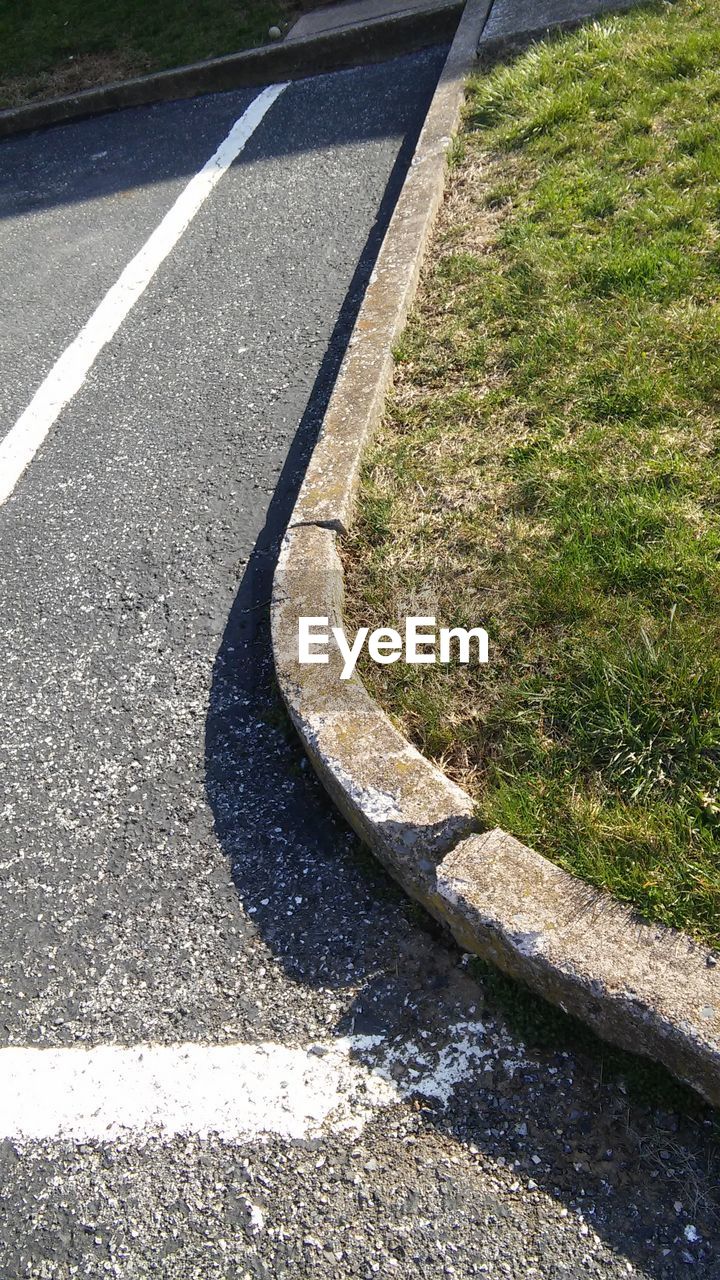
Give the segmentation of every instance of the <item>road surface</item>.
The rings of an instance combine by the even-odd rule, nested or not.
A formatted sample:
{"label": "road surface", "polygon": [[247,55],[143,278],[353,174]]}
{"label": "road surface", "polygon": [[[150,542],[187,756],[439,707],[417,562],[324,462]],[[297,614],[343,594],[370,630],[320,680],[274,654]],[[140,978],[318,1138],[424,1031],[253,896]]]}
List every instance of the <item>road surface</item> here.
{"label": "road surface", "polygon": [[101,305],[116,283],[162,224],[164,253],[92,359],[0,506],[2,705],[0,712],[0,1185],[0,1277],[7,1278],[399,1277],[718,1278],[718,1133],[708,1112],[666,1102],[654,1083],[641,1101],[568,1031],[527,1044],[501,994],[405,900],[353,838],[312,777],[279,705],[271,676],[267,608],[274,557],[357,306],[442,61],[439,50],[394,62],[292,84],[281,91],[175,239],[166,231],[169,212],[259,96],[252,90],[133,110],[7,141],[0,149],[1,432],[8,440]]}

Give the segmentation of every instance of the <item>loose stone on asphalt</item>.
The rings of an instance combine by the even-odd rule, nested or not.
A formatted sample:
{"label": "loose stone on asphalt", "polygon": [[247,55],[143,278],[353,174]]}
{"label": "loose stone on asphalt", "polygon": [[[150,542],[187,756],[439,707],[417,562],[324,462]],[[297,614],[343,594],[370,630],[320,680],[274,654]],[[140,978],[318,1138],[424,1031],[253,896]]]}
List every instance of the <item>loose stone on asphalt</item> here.
{"label": "loose stone on asphalt", "polygon": [[[351,1058],[365,1072],[395,1081],[399,1099],[346,1117],[354,1123],[295,1140],[143,1135],[102,1142],[4,1140],[0,1148],[5,1221],[0,1231],[0,1276],[244,1277],[317,1276],[717,1277],[717,1158],[709,1113],[667,1112],[653,1096],[637,1105],[617,1080],[601,1081],[595,1059],[562,1047],[526,1049],[457,952],[425,924],[355,842],[315,782],[281,713],[272,680],[266,614],[274,555],[357,301],[443,56],[435,53],[292,85],[279,100],[96,364],[0,514],[3,656],[0,1013],[4,1045],[89,1049],[108,1044],[281,1045],[323,1051],[342,1036],[366,1038]],[[2,144],[0,159],[33,179],[3,202],[3,259],[18,266],[8,291],[22,300],[18,323],[3,330],[7,430],[50,365],[252,96],[246,92],[107,117]],[[88,158],[116,148],[121,162],[100,180]],[[453,1086],[432,1094],[422,1088],[443,1070]]]}

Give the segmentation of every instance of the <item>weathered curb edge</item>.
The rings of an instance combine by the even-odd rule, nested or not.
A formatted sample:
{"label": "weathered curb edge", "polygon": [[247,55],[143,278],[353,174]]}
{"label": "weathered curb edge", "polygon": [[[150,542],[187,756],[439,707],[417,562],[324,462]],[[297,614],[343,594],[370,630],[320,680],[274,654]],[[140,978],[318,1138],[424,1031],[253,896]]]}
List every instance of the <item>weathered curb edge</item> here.
{"label": "weathered curb edge", "polygon": [[382,60],[452,40],[462,8],[462,0],[438,0],[435,8],[414,13],[409,11],[286,43],[282,42],[69,95],[0,111],[0,138],[119,109],[281,81],[297,79]]}
{"label": "weathered curb edge", "polygon": [[462,946],[486,958],[593,1027],[603,1038],[659,1061],[713,1105],[720,1106],[720,957],[678,932],[644,922],[625,907],[565,872],[500,829],[479,835],[471,799],[403,738],[356,678],[341,683],[336,658],[324,665],[298,665],[297,617],[321,615],[337,626],[343,618],[343,576],[336,540],[349,526],[364,444],[379,418],[392,375],[391,353],[414,294],[425,246],[443,193],[446,155],[462,109],[464,78],[473,65],[478,40],[491,0],[469,0],[442,74],[360,312],[278,560],[271,611],[273,654],[281,694],[316,772],[345,817],[407,891],[449,928]]}
{"label": "weathered curb edge", "polygon": [[617,14],[626,13],[651,1],[649,0],[610,0],[606,3],[598,4],[589,3],[585,5],[585,0],[577,0],[578,6],[577,12],[564,18],[519,28],[510,32],[501,32],[494,36],[483,37],[482,47],[479,51],[482,66],[487,66],[498,58],[522,52],[528,46],[552,35],[556,36],[576,30],[591,19]]}

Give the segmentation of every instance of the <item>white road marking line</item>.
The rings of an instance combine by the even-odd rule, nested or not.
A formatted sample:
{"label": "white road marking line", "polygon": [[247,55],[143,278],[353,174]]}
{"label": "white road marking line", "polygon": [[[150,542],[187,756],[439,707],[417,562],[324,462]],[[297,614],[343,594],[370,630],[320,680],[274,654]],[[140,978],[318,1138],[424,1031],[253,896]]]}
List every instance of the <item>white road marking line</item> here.
{"label": "white road marking line", "polygon": [[242,150],[272,105],[288,85],[278,84],[264,89],[235,123],[225,139],[199,172],[192,178],[145,244],[127,266],[73,342],[62,353],[22,414],[0,444],[0,506],[8,498],[61,412],[79,390],[100,351],[110,341],[129,312],[217,183]]}
{"label": "white road marking line", "polygon": [[[347,1115],[348,1098],[356,1099],[367,1072],[351,1063],[346,1052],[329,1052],[323,1057],[275,1044],[226,1046],[181,1045],[176,1047],[144,1046],[129,1048],[104,1046],[88,1050],[12,1048],[0,1050],[0,1132],[7,1138],[39,1140],[63,1137],[75,1141],[113,1141],[131,1133],[160,1132],[165,1136],[216,1133],[226,1140],[272,1135],[294,1140],[320,1128],[334,1111],[340,1119]],[[390,1088],[380,1080],[377,1101],[382,1103]]]}
{"label": "white road marking line", "polygon": [[57,1140],[108,1143],[156,1134],[167,1140],[177,1135],[217,1135],[227,1141],[258,1141],[270,1135],[290,1140],[316,1135],[325,1128],[359,1131],[377,1108],[391,1106],[416,1093],[447,1103],[456,1084],[468,1078],[499,1047],[489,1048],[481,1023],[461,1023],[450,1029],[449,1041],[433,1048],[411,1042],[384,1043],[382,1036],[354,1036],[300,1049],[271,1043],[212,1046],[197,1045],[76,1048],[7,1047],[0,1050],[0,1138],[20,1142]]}

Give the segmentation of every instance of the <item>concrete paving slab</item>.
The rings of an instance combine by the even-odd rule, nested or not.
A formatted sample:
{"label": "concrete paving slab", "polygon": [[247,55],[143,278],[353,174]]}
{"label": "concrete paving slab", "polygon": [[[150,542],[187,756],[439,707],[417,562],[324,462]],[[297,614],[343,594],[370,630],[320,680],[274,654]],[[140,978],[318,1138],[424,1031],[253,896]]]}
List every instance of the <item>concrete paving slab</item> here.
{"label": "concrete paving slab", "polygon": [[446,8],[453,9],[456,5],[455,0],[343,0],[339,3],[324,6],[302,15],[286,35],[285,40],[289,42],[392,16],[430,12]]}
{"label": "concrete paving slab", "polygon": [[515,42],[554,27],[570,26],[608,11],[631,8],[637,0],[557,0],[495,0],[481,40],[480,48],[510,41]]}

